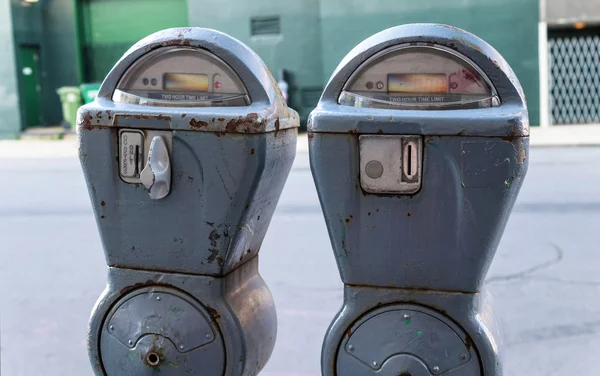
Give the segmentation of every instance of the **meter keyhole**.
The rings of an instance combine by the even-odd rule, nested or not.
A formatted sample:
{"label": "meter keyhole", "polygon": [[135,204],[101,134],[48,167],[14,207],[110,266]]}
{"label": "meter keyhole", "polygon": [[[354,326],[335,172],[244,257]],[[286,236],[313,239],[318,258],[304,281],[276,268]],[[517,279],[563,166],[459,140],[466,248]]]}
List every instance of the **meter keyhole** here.
{"label": "meter keyhole", "polygon": [[154,367],[159,365],[160,361],[160,358],[158,354],[154,352],[149,352],[146,357],[147,362],[150,366]]}

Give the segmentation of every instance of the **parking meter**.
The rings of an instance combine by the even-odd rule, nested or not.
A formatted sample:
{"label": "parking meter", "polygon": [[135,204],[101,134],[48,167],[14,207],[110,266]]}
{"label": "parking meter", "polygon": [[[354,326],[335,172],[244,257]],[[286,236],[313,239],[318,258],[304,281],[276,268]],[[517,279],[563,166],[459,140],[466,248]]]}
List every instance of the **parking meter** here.
{"label": "parking meter", "polygon": [[276,314],[271,294],[258,272],[257,256],[295,155],[299,115],[287,107],[274,79],[260,58],[241,42],[217,31],[198,28],[162,30],[138,42],[115,65],[103,82],[96,101],[79,109],[80,157],[108,265],[108,285],[94,308],[89,327],[89,355],[96,375],[257,375],[270,357],[276,336]]}
{"label": "parking meter", "polygon": [[311,167],[341,278],[345,284],[344,303],[327,332],[322,349],[322,374],[330,376],[379,375],[391,376],[474,375],[502,375],[501,339],[489,296],[483,287],[485,278],[527,170],[529,124],[524,94],[516,76],[501,55],[488,44],[472,34],[450,26],[429,24],[411,24],[388,29],[367,39],[352,50],[337,67],[308,123]]}

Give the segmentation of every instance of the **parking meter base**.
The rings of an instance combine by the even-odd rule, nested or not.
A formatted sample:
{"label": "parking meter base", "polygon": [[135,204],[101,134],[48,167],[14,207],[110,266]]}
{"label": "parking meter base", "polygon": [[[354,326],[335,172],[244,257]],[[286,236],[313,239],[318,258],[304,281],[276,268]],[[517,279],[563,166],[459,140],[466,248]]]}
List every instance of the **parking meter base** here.
{"label": "parking meter base", "polygon": [[502,344],[498,322],[491,307],[491,297],[485,290],[478,293],[465,293],[400,289],[386,289],[345,285],[345,303],[333,321],[326,334],[322,350],[322,376],[347,376],[373,374],[389,376],[481,375],[488,376],[499,376],[503,374],[500,350]]}
{"label": "parking meter base", "polygon": [[276,312],[272,297],[264,281],[258,272],[258,261],[256,257],[222,278],[207,276],[135,270],[113,267],[109,268],[107,287],[95,306],[90,322],[88,344],[89,355],[96,376],[127,375],[147,375],[157,371],[170,376],[181,375],[257,375],[268,360],[274,347],[276,336]]}

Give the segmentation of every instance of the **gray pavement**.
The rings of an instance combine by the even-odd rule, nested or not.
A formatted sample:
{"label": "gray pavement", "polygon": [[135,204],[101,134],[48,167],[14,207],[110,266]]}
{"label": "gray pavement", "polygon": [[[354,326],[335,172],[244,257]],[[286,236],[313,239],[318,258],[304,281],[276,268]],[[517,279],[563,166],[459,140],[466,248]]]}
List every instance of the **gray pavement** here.
{"label": "gray pavement", "polygon": [[[595,359],[600,350],[600,248],[597,243],[600,226],[600,148],[540,148],[531,150],[529,173],[489,274],[488,286],[495,298],[495,310],[505,321],[505,375],[545,376],[550,375],[598,375]],[[91,308],[106,283],[106,268],[100,242],[79,163],[73,156],[52,158],[27,158],[28,152],[21,157],[0,158],[0,278],[1,372],[8,376],[84,376],[92,374],[87,358],[85,339],[87,322]],[[320,349],[323,333],[342,302],[342,288],[310,173],[307,153],[301,152],[298,156],[261,251],[261,272],[272,290],[278,308],[279,326],[277,346],[262,376],[319,376]]]}

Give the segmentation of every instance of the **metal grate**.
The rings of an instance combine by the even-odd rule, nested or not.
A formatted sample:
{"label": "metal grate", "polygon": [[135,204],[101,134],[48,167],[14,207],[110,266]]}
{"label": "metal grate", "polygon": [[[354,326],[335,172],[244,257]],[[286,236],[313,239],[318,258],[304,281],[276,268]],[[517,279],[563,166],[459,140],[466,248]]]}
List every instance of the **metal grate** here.
{"label": "metal grate", "polygon": [[550,100],[552,124],[573,124],[600,123],[600,29],[592,29],[590,30],[549,30],[548,36],[550,82]]}
{"label": "metal grate", "polygon": [[264,35],[277,35],[281,33],[280,16],[270,16],[268,17],[255,17],[251,18],[251,36]]}

